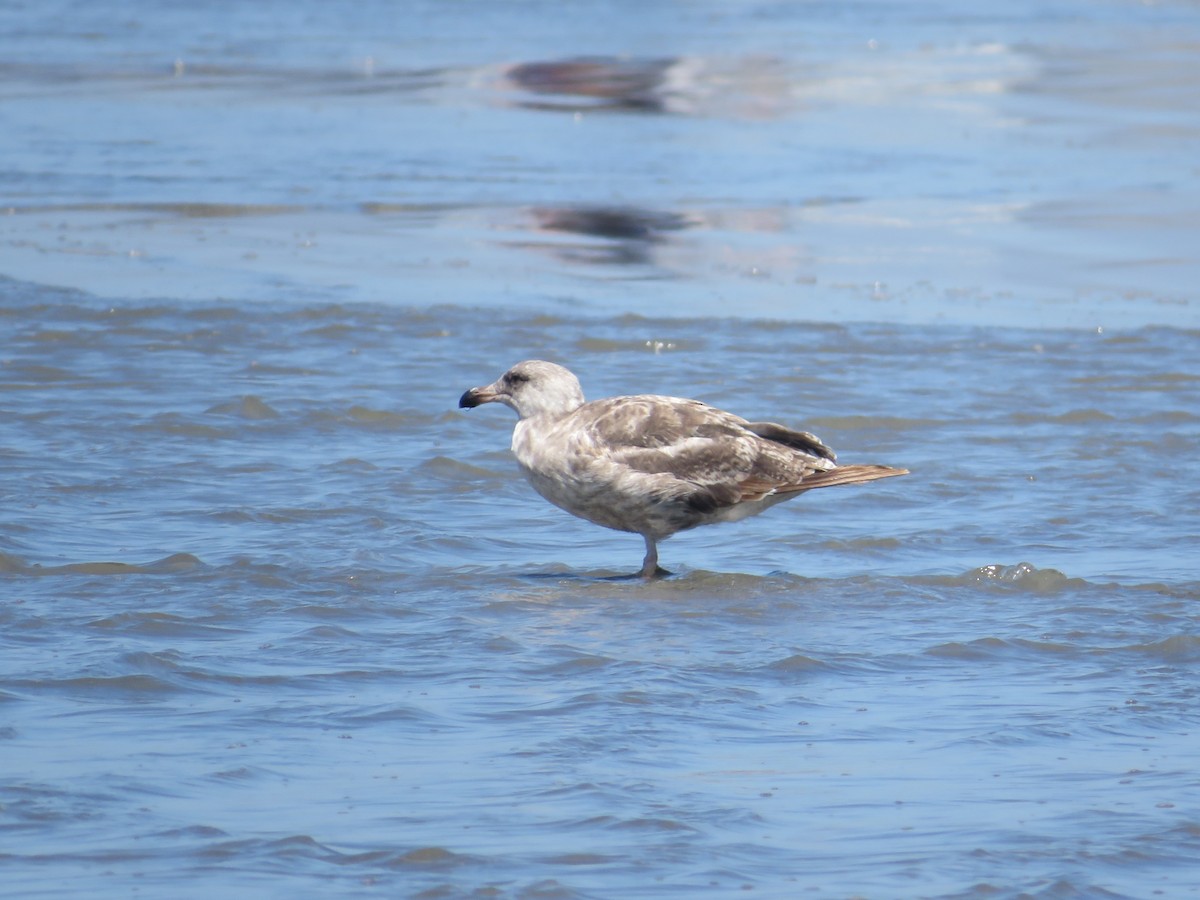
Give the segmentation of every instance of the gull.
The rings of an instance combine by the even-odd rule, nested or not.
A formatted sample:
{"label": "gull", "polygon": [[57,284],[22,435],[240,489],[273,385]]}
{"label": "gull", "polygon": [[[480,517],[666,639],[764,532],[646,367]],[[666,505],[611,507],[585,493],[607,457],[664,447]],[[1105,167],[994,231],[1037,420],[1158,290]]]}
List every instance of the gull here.
{"label": "gull", "polygon": [[814,435],[769,422],[752,422],[699,401],[659,395],[620,396],[586,402],[578,378],[565,367],[542,360],[526,360],[512,367],[492,384],[467,390],[459,400],[459,408],[472,408],[495,401],[511,408],[518,415],[511,446],[520,467],[536,491],[551,503],[576,516],[605,527],[643,536],[646,552],[640,574],[645,579],[671,574],[658,567],[658,542],[696,526],[740,520],[811,489],[909,474],[906,469],[877,465],[837,465],[835,453]]}

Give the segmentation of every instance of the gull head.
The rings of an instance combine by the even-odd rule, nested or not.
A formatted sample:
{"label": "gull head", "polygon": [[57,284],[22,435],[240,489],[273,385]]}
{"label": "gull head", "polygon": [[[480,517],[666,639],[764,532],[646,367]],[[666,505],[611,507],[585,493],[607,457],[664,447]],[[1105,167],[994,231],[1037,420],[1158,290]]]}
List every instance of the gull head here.
{"label": "gull head", "polygon": [[499,402],[513,409],[521,420],[542,415],[561,416],[572,412],[584,403],[584,396],[578,380],[574,374],[564,367],[543,360],[526,360],[515,365],[490,385],[470,389],[463,394],[459,402],[459,408],[473,408],[488,402]]}

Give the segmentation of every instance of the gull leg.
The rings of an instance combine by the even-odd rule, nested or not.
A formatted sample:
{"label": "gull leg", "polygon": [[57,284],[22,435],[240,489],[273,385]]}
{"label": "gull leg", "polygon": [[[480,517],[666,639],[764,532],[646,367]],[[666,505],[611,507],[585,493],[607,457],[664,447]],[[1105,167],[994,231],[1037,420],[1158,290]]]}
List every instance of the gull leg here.
{"label": "gull leg", "polygon": [[641,577],[647,579],[669,575],[670,573],[658,567],[658,560],[657,547],[654,538],[648,535],[643,535],[646,548],[646,554],[640,574]]}

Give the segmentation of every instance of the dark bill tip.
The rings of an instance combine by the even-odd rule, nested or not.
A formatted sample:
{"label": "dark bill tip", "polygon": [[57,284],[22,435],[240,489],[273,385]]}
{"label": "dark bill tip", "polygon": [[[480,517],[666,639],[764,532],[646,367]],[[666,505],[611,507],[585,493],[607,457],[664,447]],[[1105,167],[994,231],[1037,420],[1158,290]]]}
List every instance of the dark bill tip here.
{"label": "dark bill tip", "polygon": [[464,392],[459,401],[458,408],[474,408],[486,402],[486,398],[480,389],[474,388]]}

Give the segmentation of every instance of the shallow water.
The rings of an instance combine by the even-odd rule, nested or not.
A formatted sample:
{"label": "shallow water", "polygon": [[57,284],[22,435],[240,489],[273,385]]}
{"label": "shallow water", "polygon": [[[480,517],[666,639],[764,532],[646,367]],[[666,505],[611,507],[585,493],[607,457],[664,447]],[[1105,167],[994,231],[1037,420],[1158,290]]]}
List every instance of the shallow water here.
{"label": "shallow water", "polygon": [[[1196,896],[1200,893],[1200,578],[1200,318],[1196,315],[1195,114],[1200,14],[1194,4],[874,4],[593,6],[568,22],[543,5],[230,5],[220,13],[133,5],[119,16],[67,3],[1,10],[6,215],[0,227],[0,882],[12,897],[151,896],[843,897]],[[581,523],[547,506],[520,480],[507,448],[513,417],[504,409],[456,410],[460,392],[533,355],[569,363],[591,396],[647,391],[698,397],[743,415],[812,429],[849,461],[907,466],[911,477],[809,494],[751,521],[679,535],[660,548],[671,579],[640,583],[641,540]]]}
{"label": "shallow water", "polygon": [[554,4],[360,3],[355,8],[290,1],[199,8],[132,3],[116,17],[104,6],[62,1],[0,9],[0,124],[7,136],[0,192],[0,272],[27,281],[73,287],[111,298],[279,298],[691,315],[738,314],[812,321],[871,320],[1077,327],[1200,324],[1196,303],[1200,148],[1200,17],[1193,2],[1100,2],[765,4],[602,2],[562,15]]}

